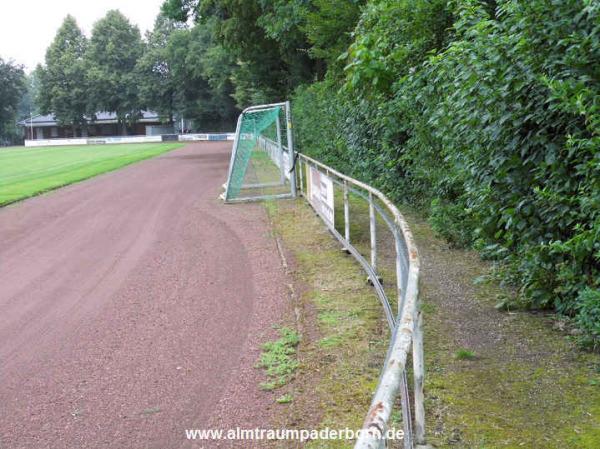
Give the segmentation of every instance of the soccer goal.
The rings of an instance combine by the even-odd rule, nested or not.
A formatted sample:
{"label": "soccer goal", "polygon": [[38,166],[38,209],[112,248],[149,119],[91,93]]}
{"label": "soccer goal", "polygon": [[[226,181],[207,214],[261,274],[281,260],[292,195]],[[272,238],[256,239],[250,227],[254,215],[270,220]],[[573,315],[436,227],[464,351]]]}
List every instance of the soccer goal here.
{"label": "soccer goal", "polygon": [[[242,202],[275,198],[290,198],[296,196],[295,164],[294,156],[290,106],[289,102],[253,106],[246,109],[240,114],[237,123],[225,192],[222,197],[227,202]],[[285,145],[283,141],[285,131]]]}

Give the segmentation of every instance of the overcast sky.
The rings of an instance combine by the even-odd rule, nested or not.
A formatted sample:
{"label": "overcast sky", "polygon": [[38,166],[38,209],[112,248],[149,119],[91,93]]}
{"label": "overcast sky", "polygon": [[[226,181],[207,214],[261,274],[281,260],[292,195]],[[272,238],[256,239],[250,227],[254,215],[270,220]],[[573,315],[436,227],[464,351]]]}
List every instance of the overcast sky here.
{"label": "overcast sky", "polygon": [[0,57],[6,60],[11,59],[25,65],[28,72],[34,69],[37,64],[43,62],[46,49],[53,39],[64,18],[68,14],[74,16],[80,27],[88,37],[95,22],[104,16],[109,9],[119,9],[130,21],[138,26],[143,36],[147,29],[152,29],[154,21],[164,0],[9,0],[0,0]]}

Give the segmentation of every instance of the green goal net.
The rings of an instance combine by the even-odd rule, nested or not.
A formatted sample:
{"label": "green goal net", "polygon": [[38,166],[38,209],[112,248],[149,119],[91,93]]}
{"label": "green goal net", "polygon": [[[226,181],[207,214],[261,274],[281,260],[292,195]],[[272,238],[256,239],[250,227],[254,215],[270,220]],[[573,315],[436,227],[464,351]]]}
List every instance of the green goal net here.
{"label": "green goal net", "polygon": [[[287,102],[273,105],[254,106],[243,111],[238,120],[227,181],[225,188],[224,198],[226,202],[234,202],[273,198],[292,197],[295,193],[295,186],[293,170],[293,150],[288,147],[292,146],[290,116]],[[282,141],[285,135],[286,144]]]}

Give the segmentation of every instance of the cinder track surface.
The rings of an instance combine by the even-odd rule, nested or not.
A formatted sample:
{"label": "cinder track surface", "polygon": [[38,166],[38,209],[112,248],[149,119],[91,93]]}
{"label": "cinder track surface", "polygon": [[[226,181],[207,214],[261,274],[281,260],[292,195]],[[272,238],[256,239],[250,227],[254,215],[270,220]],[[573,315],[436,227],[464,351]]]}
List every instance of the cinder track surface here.
{"label": "cinder track surface", "polygon": [[274,336],[272,327],[288,310],[285,280],[274,240],[270,236],[263,209],[258,205],[223,205],[217,198],[226,175],[230,143],[197,144],[1,209],[0,217],[0,448],[156,448],[245,447],[244,443],[187,441],[185,428],[268,427],[272,397],[258,389],[262,374],[254,368],[261,343]]}

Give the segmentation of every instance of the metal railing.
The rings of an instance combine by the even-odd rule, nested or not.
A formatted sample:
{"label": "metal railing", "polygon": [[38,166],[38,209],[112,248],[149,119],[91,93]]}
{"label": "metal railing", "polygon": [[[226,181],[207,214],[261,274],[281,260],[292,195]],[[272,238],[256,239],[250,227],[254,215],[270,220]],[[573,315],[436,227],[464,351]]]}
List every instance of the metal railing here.
{"label": "metal railing", "polygon": [[[358,261],[365,271],[383,307],[391,333],[391,337],[381,375],[364,422],[362,431],[355,445],[355,449],[379,449],[388,447],[385,437],[397,398],[400,398],[404,436],[403,449],[413,449],[425,446],[425,418],[423,384],[424,380],[424,362],[422,320],[418,296],[419,268],[420,262],[413,236],[405,219],[392,202],[381,191],[350,177],[308,156],[294,151],[288,102],[285,102],[288,145],[283,145],[279,136],[281,132],[278,128],[278,143],[264,136],[258,137],[258,146],[270,156],[275,165],[291,174],[290,179],[294,198],[297,187],[334,236],[340,241],[346,251]],[[312,204],[305,189],[305,172],[308,167],[314,169],[343,190],[343,234],[337,230],[333,221]],[[397,311],[394,312],[378,271],[377,218],[388,227],[394,239],[395,267]],[[367,259],[353,243],[350,225],[350,193],[368,203],[369,215],[369,255]],[[407,364],[412,350],[413,400],[407,379]],[[264,106],[251,109],[260,110]],[[333,194],[332,203],[336,201]],[[306,186],[309,184],[307,175]]]}
{"label": "metal railing", "polygon": [[[377,189],[341,173],[303,154],[298,154],[295,170],[301,195],[307,197],[304,185],[306,167],[313,167],[343,189],[344,233],[340,233],[331,222],[316,209],[329,230],[356,259],[366,272],[383,307],[391,332],[391,339],[380,378],[363,426],[363,431],[356,443],[355,449],[386,448],[385,436],[396,400],[400,396],[404,436],[404,449],[414,448],[425,444],[425,419],[423,385],[424,373],[422,318],[418,302],[419,257],[412,234],[406,221],[392,202]],[[398,311],[394,313],[378,272],[377,217],[386,224],[394,238],[396,282],[395,291],[397,297]],[[369,209],[370,256],[368,261],[354,245],[350,233],[350,192],[368,203]],[[411,401],[407,378],[407,360],[412,349],[413,391],[414,401]]]}

